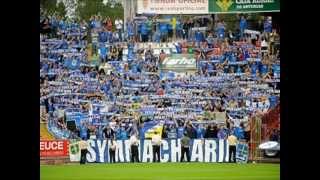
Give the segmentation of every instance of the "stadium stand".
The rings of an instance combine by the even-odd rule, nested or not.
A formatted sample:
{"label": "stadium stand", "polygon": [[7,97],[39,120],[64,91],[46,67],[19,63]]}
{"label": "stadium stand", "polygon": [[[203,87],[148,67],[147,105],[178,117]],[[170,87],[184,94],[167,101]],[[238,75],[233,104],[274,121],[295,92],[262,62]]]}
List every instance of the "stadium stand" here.
{"label": "stadium stand", "polygon": [[[45,130],[44,124],[41,124],[41,138],[51,139],[50,132],[58,139],[91,138],[106,139],[106,130],[111,127],[114,138],[123,140],[128,139],[131,134],[137,133],[141,139],[148,138],[155,131],[160,131],[163,138],[180,138],[185,131],[192,138],[225,138],[232,130],[240,140],[249,142],[250,138],[250,119],[258,114],[264,114],[276,107],[280,102],[280,55],[279,42],[280,36],[275,30],[271,33],[246,31],[242,34],[238,32],[225,33],[225,24],[220,21],[214,31],[189,26],[181,20],[177,20],[188,33],[177,37],[174,43],[167,41],[173,37],[167,34],[167,27],[171,22],[158,22],[159,28],[155,31],[145,27],[148,19],[142,18],[128,22],[128,32],[120,34],[116,32],[109,31],[107,25],[93,17],[88,24],[67,21],[57,18],[46,19],[52,24],[57,24],[56,31],[44,31],[40,36],[41,51],[40,58],[40,80],[41,92],[40,103],[48,117],[48,134]],[[163,68],[171,65],[181,66],[180,72]],[[98,61],[90,61],[93,56],[98,57]],[[182,70],[188,66],[195,70]],[[93,53],[88,55],[88,45]],[[153,39],[149,39],[145,34],[150,34]],[[118,36],[123,36],[124,41],[120,41]],[[92,40],[87,42],[89,35]],[[95,26],[102,23],[102,27]],[[152,43],[161,41],[163,43]],[[138,38],[134,39],[135,34]]]}

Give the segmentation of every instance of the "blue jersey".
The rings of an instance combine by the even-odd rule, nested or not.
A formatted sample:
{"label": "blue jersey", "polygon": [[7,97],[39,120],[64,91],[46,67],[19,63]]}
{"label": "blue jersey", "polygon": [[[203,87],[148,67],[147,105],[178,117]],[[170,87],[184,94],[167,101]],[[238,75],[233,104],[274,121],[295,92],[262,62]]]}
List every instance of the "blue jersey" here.
{"label": "blue jersey", "polygon": [[148,33],[148,28],[146,24],[147,23],[142,23],[140,26],[140,33],[143,35],[147,35]]}
{"label": "blue jersey", "polygon": [[197,139],[203,138],[204,136],[204,129],[202,128],[197,128],[196,131]]}
{"label": "blue jersey", "polygon": [[244,132],[243,128],[239,127],[236,127],[234,132],[236,137],[239,139],[244,139]]}
{"label": "blue jersey", "polygon": [[184,131],[184,127],[178,127],[177,130],[177,138],[182,138],[183,136]]}
{"label": "blue jersey", "polygon": [[256,74],[257,67],[254,63],[251,67],[251,72],[252,74]]}
{"label": "blue jersey", "polygon": [[80,128],[80,134],[81,138],[87,138],[87,128],[83,126]]}
{"label": "blue jersey", "polygon": [[225,139],[227,136],[227,131],[224,129],[220,129],[217,134],[217,137],[220,139]]}
{"label": "blue jersey", "polygon": [[66,26],[64,22],[64,21],[61,20],[59,23],[59,28],[63,30],[67,27]]}
{"label": "blue jersey", "polygon": [[202,33],[199,31],[197,31],[195,35],[195,36],[196,41],[200,42],[198,41],[203,41],[204,39],[203,33]]}
{"label": "blue jersey", "polygon": [[273,68],[273,70],[274,74],[279,75],[280,73],[280,65],[274,64],[272,68]]}
{"label": "blue jersey", "polygon": [[176,29],[178,30],[182,30],[182,26],[183,27],[181,22],[180,21],[176,21]]}
{"label": "blue jersey", "polygon": [[263,64],[263,66],[262,64],[260,70],[261,74],[265,75],[268,71],[268,66]]}
{"label": "blue jersey", "polygon": [[248,51],[245,51],[244,55],[244,59],[250,58],[250,55]]}
{"label": "blue jersey", "polygon": [[240,21],[240,25],[238,26],[240,26],[240,30],[242,30],[242,31],[247,28],[247,21],[245,19],[241,19]]}
{"label": "blue jersey", "polygon": [[104,57],[107,55],[107,48],[105,46],[101,46],[103,47],[100,47],[100,55]]}
{"label": "blue jersey", "polygon": [[98,37],[99,41],[100,42],[106,42],[108,37],[107,38],[107,33],[105,32],[100,32],[98,36],[100,37]]}
{"label": "blue jersey", "polygon": [[133,26],[131,23],[128,23],[127,30],[128,32],[128,36],[133,36],[134,35],[134,31]]}
{"label": "blue jersey", "polygon": [[237,71],[237,73],[242,73],[242,71],[240,66],[238,66]]}
{"label": "blue jersey", "polygon": [[269,97],[270,105],[271,108],[276,106],[278,102],[278,97],[273,95]]}
{"label": "blue jersey", "polygon": [[272,32],[272,23],[270,21],[266,21],[264,24],[264,31],[270,33]]}
{"label": "blue jersey", "polygon": [[229,59],[230,59],[230,62],[236,62],[237,58],[235,55],[231,55]]}
{"label": "blue jersey", "polygon": [[120,139],[123,140],[124,140],[128,139],[127,132],[128,131],[122,130],[121,129],[120,135]]}
{"label": "blue jersey", "polygon": [[160,32],[163,34],[169,33],[168,32],[167,24],[163,23],[160,23]]}
{"label": "blue jersey", "polygon": [[155,41],[159,43],[161,39],[160,33],[158,32],[156,32],[155,35]]}
{"label": "blue jersey", "polygon": [[222,25],[220,25],[217,29],[218,36],[221,38],[225,37],[224,36],[225,31],[225,27]]}

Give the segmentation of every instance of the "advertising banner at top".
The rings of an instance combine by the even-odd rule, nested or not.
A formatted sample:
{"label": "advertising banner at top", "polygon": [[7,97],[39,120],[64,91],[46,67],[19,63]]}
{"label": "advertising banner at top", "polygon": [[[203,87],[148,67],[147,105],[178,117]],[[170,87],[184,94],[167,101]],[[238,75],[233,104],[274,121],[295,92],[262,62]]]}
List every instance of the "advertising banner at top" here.
{"label": "advertising banner at top", "polygon": [[280,0],[210,0],[209,3],[209,13],[239,13],[258,12],[280,12]]}
{"label": "advertising banner at top", "polygon": [[207,14],[208,12],[208,0],[137,0],[137,13],[140,14]]}

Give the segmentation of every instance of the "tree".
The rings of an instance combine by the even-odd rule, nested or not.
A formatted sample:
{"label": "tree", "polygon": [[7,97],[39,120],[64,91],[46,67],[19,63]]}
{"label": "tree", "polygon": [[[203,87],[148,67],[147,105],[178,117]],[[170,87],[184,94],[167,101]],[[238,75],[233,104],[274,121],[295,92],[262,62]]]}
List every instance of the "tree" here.
{"label": "tree", "polygon": [[59,2],[57,6],[56,7],[56,11],[59,16],[64,17],[65,17],[66,13],[66,8],[63,2]]}
{"label": "tree", "polygon": [[54,13],[56,8],[57,0],[40,0],[40,7],[45,11],[46,11],[47,14],[52,14]]}
{"label": "tree", "polygon": [[79,0],[78,2],[78,6],[76,10],[76,15],[82,19],[89,20],[92,15],[100,15],[104,18],[108,16],[114,21],[115,17],[118,17],[123,18],[123,11],[124,11],[122,6],[118,4],[116,4],[114,8],[112,8],[110,7],[110,3],[108,3],[105,5],[103,4],[103,0]]}
{"label": "tree", "polygon": [[63,2],[60,1],[57,5],[57,0],[40,0],[40,7],[49,15],[55,14],[54,13],[63,17],[66,15],[66,8]]}

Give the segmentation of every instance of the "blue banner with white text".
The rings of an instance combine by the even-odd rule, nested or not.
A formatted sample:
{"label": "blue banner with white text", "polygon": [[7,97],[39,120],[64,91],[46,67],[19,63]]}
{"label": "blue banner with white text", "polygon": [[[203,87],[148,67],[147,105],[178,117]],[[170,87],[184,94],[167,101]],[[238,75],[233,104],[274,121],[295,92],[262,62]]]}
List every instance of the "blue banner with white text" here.
{"label": "blue banner with white text", "polygon": [[[190,152],[191,162],[229,162],[229,148],[227,141],[222,139],[192,139],[190,142]],[[95,140],[91,139],[87,141],[89,145],[88,152],[86,156],[88,162],[105,163],[110,162],[109,155],[110,140]],[[180,139],[163,139],[161,144],[160,153],[161,157],[161,162],[180,162],[181,152],[181,148]],[[116,162],[130,162],[130,144],[129,140],[117,140],[116,159],[115,157]],[[151,140],[145,139],[141,139],[138,147],[139,151],[139,158],[140,162],[152,162],[152,147]],[[186,155],[185,160],[186,162]]]}

